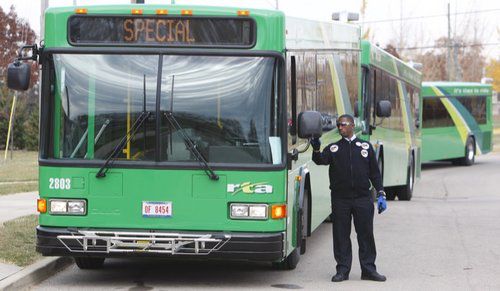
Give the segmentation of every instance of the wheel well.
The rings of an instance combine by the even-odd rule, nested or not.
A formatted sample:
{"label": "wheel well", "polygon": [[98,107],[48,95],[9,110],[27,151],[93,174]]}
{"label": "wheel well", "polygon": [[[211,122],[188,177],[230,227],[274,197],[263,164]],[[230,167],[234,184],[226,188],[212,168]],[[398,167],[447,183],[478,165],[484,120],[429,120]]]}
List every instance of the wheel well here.
{"label": "wheel well", "polygon": [[308,197],[307,214],[308,214],[307,221],[307,236],[310,236],[311,234],[311,216],[312,210],[311,212],[312,206],[312,195],[310,180],[310,175],[309,172],[306,176],[304,187],[304,189],[307,189],[307,193],[306,191]]}

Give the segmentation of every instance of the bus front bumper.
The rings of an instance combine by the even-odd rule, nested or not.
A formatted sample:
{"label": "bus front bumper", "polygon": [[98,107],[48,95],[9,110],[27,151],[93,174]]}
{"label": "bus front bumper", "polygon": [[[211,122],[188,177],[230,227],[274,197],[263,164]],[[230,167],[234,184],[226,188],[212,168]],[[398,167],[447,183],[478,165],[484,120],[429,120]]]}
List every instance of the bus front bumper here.
{"label": "bus front bumper", "polygon": [[37,251],[45,256],[104,257],[146,256],[179,257],[200,257],[257,261],[281,261],[284,256],[284,232],[270,233],[211,232],[173,232],[149,230],[131,230],[72,228],[61,228],[37,226]]}

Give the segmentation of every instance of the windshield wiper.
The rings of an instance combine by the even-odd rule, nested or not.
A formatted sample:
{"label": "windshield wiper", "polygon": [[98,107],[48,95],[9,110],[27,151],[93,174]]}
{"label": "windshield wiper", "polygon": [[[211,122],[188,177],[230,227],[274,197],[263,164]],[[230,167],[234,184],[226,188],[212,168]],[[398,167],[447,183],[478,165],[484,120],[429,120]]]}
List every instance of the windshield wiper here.
{"label": "windshield wiper", "polygon": [[180,132],[183,139],[187,147],[196,158],[210,179],[215,181],[219,179],[219,177],[208,164],[206,160],[196,147],[196,146],[192,141],[187,135],[176,119],[171,111],[169,111],[164,113],[164,114],[171,126],[175,128]]}
{"label": "windshield wiper", "polygon": [[118,144],[113,151],[108,157],[96,175],[96,178],[100,178],[105,177],[108,169],[109,169],[116,158],[116,156],[124,147],[131,139],[144,122],[149,118],[152,113],[150,112],[143,111],[140,115],[134,122],[134,123],[128,132],[123,136]]}

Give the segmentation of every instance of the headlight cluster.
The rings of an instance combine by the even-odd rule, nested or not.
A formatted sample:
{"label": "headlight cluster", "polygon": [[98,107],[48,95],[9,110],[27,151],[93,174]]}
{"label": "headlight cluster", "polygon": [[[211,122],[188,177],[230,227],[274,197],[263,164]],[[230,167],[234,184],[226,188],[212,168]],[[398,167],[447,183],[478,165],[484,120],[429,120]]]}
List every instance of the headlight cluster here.
{"label": "headlight cluster", "polygon": [[268,205],[264,204],[251,204],[231,203],[230,206],[230,218],[235,219],[261,219],[263,220],[268,218]]}
{"label": "headlight cluster", "polygon": [[86,200],[66,199],[50,199],[49,202],[49,214],[72,215],[86,215]]}

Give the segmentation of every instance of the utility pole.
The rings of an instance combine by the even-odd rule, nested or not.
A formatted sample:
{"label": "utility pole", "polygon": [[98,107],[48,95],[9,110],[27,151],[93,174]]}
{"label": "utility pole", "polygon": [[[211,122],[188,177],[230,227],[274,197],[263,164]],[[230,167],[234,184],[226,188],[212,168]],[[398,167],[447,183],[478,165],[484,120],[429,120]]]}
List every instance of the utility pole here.
{"label": "utility pole", "polygon": [[447,13],[448,29],[447,48],[447,77],[448,81],[451,81],[451,70],[452,72],[451,65],[452,58],[451,55],[451,28],[450,9],[450,4],[448,1],[447,8]]}
{"label": "utility pole", "polygon": [[403,48],[403,0],[400,0],[400,33],[399,48]]}

